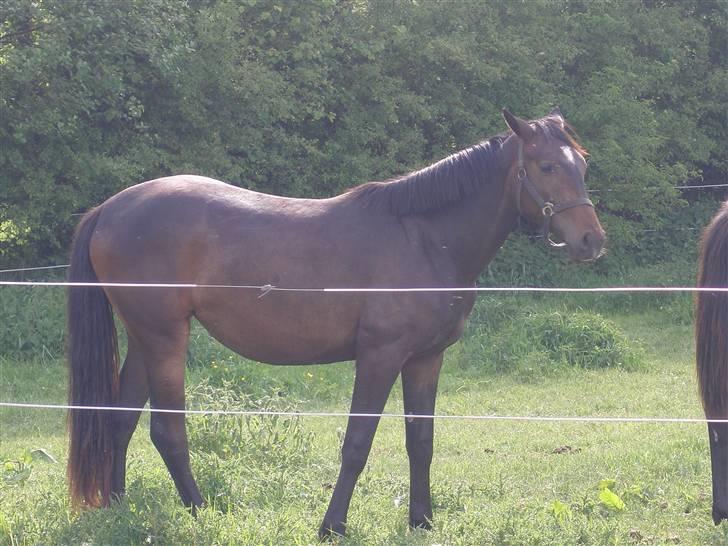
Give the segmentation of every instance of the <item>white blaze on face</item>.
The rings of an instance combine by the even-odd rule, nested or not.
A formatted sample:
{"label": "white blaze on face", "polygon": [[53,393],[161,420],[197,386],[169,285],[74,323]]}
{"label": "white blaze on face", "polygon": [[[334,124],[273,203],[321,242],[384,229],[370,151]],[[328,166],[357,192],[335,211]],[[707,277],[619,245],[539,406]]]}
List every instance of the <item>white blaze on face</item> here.
{"label": "white blaze on face", "polygon": [[573,151],[571,147],[567,146],[563,146],[562,145],[561,150],[568,164],[574,165],[575,163],[575,156]]}
{"label": "white blaze on face", "polygon": [[574,151],[571,147],[567,146],[561,146],[561,150],[565,160],[565,163],[569,165],[576,165],[582,174],[585,170],[586,166],[586,162],[582,156]]}

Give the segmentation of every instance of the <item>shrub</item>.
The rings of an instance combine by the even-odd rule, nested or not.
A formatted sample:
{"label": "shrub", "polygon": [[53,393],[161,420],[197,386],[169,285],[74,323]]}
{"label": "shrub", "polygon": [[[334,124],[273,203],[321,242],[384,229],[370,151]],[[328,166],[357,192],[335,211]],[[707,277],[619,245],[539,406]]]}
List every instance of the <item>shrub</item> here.
{"label": "shrub", "polygon": [[500,300],[486,298],[484,302],[477,306],[472,322],[463,340],[460,356],[461,364],[468,366],[477,362],[477,370],[493,373],[509,373],[528,383],[567,367],[576,367],[593,369],[606,368],[638,369],[643,363],[641,347],[628,339],[618,326],[598,313],[562,309],[558,311],[543,311],[522,305],[518,306],[515,298]]}
{"label": "shrub", "polygon": [[2,314],[3,326],[0,330],[0,353],[15,358],[34,358],[46,361],[62,358],[64,351],[65,327],[65,290],[54,287],[34,287],[28,288],[4,287],[0,292],[0,307]]}
{"label": "shrub", "polygon": [[638,367],[641,362],[640,349],[632,346],[618,326],[598,313],[580,312],[555,312],[534,314],[525,324],[530,337],[538,339],[538,344],[547,351],[551,360],[557,362],[563,362],[583,368],[601,368],[616,367],[630,369]]}

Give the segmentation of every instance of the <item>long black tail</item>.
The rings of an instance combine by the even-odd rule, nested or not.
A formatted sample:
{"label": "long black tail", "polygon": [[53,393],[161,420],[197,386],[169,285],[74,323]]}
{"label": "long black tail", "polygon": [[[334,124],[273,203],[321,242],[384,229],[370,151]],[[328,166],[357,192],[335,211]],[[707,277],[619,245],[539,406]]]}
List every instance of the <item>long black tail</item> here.
{"label": "long black tail", "polygon": [[[696,352],[696,366],[701,396],[706,415],[713,418],[728,418],[728,292],[698,292],[696,299],[695,326]],[[700,247],[698,287],[728,287],[728,203],[726,203],[704,231]]]}
{"label": "long black tail", "polygon": [[[117,399],[119,359],[117,340],[112,308],[102,287],[70,287],[68,293],[67,319],[68,327],[69,403],[76,406],[111,406]],[[102,506],[109,504],[113,458],[113,450],[110,421],[112,412],[96,410],[70,410],[68,420],[70,442],[67,472],[72,503],[76,506]],[[101,206],[85,214],[77,228],[72,245],[69,282],[99,282],[91,263],[89,245],[97,224]]]}

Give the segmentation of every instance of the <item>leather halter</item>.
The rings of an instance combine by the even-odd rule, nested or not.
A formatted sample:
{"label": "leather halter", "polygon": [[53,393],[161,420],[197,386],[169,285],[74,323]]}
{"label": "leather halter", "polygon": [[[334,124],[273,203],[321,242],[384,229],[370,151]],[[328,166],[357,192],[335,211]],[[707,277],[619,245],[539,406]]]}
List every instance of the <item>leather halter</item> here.
{"label": "leather halter", "polygon": [[579,206],[589,206],[594,208],[592,201],[586,197],[581,197],[562,203],[557,204],[543,199],[537,189],[528,177],[525,165],[523,153],[523,140],[519,139],[517,172],[516,205],[520,217],[522,209],[520,205],[522,189],[525,188],[528,193],[535,202],[543,214],[544,220],[541,231],[545,241],[552,247],[564,247],[567,243],[557,243],[552,240],[550,236],[550,227],[551,219],[554,215],[569,209]]}

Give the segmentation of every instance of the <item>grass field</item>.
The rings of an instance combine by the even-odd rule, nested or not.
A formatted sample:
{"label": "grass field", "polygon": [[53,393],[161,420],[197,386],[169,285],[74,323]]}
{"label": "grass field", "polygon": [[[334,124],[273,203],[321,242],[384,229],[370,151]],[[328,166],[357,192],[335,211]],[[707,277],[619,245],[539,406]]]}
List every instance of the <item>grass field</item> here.
{"label": "grass field", "polygon": [[[433,531],[410,531],[407,526],[408,472],[401,419],[382,420],[368,464],[356,488],[349,516],[349,536],[340,544],[728,544],[728,524],[715,527],[711,519],[710,463],[705,425],[679,424],[605,424],[446,420],[437,421],[432,477],[435,518]],[[0,490],[0,544],[313,544],[338,471],[338,452],[345,422],[342,418],[255,419],[188,416],[194,471],[208,504],[195,519],[181,507],[172,482],[148,437],[148,417],[144,418],[132,442],[128,464],[128,497],[112,508],[75,514],[69,509],[64,476],[66,452],[65,414],[52,410],[1,409],[0,414],[0,462],[4,464]],[[694,377],[689,300],[671,300],[670,305],[625,305],[574,299],[566,305],[551,297],[521,300],[516,295],[502,305],[492,298],[480,304],[463,341],[450,349],[442,376],[437,413],[447,414],[643,416],[702,417]],[[190,406],[347,411],[353,376],[352,364],[279,368],[250,363],[232,355],[195,330],[188,378]],[[571,362],[571,352],[558,352],[543,343],[533,350],[534,334],[552,323],[565,324],[584,307],[599,309],[599,317],[590,312],[575,328],[594,328],[594,316],[620,335],[633,363],[608,353],[597,367]],[[65,401],[65,372],[61,361],[51,355],[30,359],[11,356],[0,357],[0,401],[50,402]],[[401,392],[396,385],[386,411],[401,412]],[[488,323],[490,315],[500,324],[499,329]]]}

